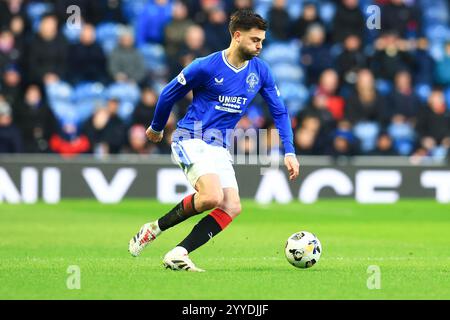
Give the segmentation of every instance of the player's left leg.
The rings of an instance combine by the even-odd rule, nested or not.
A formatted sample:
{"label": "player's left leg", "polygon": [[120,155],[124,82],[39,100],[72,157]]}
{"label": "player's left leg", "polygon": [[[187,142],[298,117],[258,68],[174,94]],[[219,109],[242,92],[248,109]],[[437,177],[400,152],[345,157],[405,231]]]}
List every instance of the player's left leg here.
{"label": "player's left leg", "polygon": [[241,213],[241,206],[238,191],[233,188],[224,188],[224,199],[221,204],[208,215],[201,219],[186,238],[178,244],[179,247],[183,247],[189,253],[197,249],[226,228],[232,221],[236,217]]}
{"label": "player's left leg", "polygon": [[[215,157],[217,169],[224,196],[222,200],[217,207],[211,213],[204,217],[195,225],[190,234],[173,249],[166,254],[164,261],[165,266],[174,270],[203,271],[202,269],[196,268],[194,264],[188,259],[188,254],[203,245],[227,227],[232,221],[236,217],[241,213],[241,206],[237,182],[235,177],[235,173],[232,164],[231,156],[226,149],[221,148],[217,148],[212,152],[217,156]],[[183,269],[178,268],[177,263],[172,263],[172,261],[182,261],[184,265],[188,266],[192,264],[192,268]]]}

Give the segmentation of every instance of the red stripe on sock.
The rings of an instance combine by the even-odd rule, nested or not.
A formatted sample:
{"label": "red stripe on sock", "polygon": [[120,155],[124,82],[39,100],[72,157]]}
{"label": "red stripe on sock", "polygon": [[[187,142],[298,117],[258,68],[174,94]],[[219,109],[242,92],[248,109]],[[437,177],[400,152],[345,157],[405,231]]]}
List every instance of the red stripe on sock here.
{"label": "red stripe on sock", "polygon": [[183,208],[184,212],[189,214],[193,213],[192,202],[192,197],[195,195],[193,194],[190,195],[186,197],[182,200],[183,202]]}
{"label": "red stripe on sock", "polygon": [[222,230],[226,228],[232,221],[232,218],[224,211],[218,208],[215,208],[210,214],[216,221],[220,226]]}

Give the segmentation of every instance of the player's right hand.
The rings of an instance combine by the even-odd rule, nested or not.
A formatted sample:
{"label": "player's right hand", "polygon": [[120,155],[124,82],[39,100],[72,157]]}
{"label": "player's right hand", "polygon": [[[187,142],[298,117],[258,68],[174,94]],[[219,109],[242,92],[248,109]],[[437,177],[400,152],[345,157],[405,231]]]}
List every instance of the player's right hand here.
{"label": "player's right hand", "polygon": [[157,143],[161,141],[163,137],[163,131],[159,132],[154,131],[151,127],[151,126],[146,130],[146,134],[149,140],[155,143]]}

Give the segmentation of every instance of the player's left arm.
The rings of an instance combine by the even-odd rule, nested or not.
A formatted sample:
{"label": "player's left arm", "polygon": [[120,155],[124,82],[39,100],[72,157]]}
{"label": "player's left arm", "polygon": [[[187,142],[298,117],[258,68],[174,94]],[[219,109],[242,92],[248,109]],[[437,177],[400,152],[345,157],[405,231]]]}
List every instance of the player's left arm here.
{"label": "player's left arm", "polygon": [[274,120],[276,128],[277,128],[284,147],[285,155],[284,161],[289,173],[289,179],[293,180],[297,178],[299,174],[299,163],[296,156],[293,141],[293,134],[291,126],[291,121],[286,107],[283,102],[270,70],[267,68],[266,76],[264,80],[262,88],[260,89],[260,93],[268,105],[271,114]]}

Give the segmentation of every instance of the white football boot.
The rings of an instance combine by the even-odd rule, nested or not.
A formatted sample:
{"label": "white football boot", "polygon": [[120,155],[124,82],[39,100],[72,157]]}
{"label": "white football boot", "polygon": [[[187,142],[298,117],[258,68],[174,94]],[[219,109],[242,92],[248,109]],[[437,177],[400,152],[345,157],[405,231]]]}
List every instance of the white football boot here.
{"label": "white football boot", "polygon": [[161,232],[158,225],[156,221],[148,223],[141,227],[140,231],[129,241],[129,246],[128,250],[132,256],[137,257],[147,245],[155,239]]}
{"label": "white football boot", "polygon": [[165,256],[163,260],[163,264],[165,268],[177,271],[181,270],[193,272],[205,272],[205,270],[196,267],[189,257],[186,249],[182,247],[176,247],[168,252]]}

